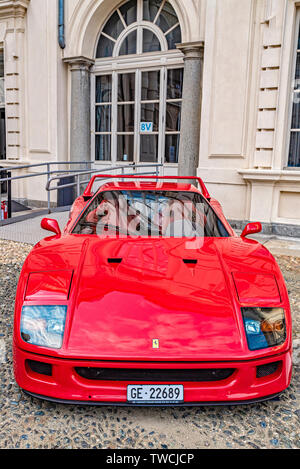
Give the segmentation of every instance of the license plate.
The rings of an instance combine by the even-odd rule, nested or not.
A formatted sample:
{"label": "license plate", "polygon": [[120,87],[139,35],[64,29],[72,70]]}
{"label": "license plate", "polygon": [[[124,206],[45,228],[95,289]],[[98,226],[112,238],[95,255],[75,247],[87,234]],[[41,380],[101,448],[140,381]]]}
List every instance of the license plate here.
{"label": "license plate", "polygon": [[137,403],[150,403],[173,404],[180,403],[184,402],[184,389],[183,385],[127,385],[127,401],[134,404]]}

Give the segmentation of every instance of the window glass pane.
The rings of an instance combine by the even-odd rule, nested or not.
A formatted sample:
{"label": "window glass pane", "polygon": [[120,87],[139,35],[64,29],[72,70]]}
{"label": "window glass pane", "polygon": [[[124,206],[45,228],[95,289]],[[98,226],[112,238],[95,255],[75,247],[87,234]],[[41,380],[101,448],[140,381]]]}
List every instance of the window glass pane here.
{"label": "window glass pane", "polygon": [[97,76],[96,79],[96,102],[99,103],[107,102],[111,102],[112,98],[111,91],[112,93],[112,76],[110,75],[107,75],[103,76]]}
{"label": "window glass pane", "polygon": [[128,26],[133,23],[137,21],[137,0],[131,0],[126,3],[119,8],[120,11],[123,16],[125,21]]}
{"label": "window glass pane", "polygon": [[171,27],[178,23],[178,18],[174,9],[171,5],[170,3],[166,2],[166,3],[158,19],[156,24],[161,28],[164,33],[168,31]]}
{"label": "window glass pane", "polygon": [[141,107],[141,122],[145,122],[150,123],[150,121],[153,125],[153,131],[158,131],[159,125],[159,103],[151,104],[153,103],[149,104],[142,104]]}
{"label": "window glass pane", "polygon": [[[0,78],[0,103],[1,105],[5,105],[5,80],[4,78]],[[0,140],[0,144],[1,146],[1,142]]]}
{"label": "window glass pane", "polygon": [[141,97],[142,101],[153,100],[159,100],[160,92],[160,71],[151,71],[149,72],[142,72],[142,92]]}
{"label": "window glass pane", "polygon": [[140,156],[140,162],[154,162],[154,163],[158,161],[158,135],[141,135]]}
{"label": "window glass pane", "polygon": [[297,49],[300,50],[300,29],[299,27],[299,31],[298,42]]}
{"label": "window glass pane", "polygon": [[96,106],[96,124],[95,126],[96,132],[110,132],[111,130],[111,105],[106,105],[102,106]]}
{"label": "window glass pane", "polygon": [[4,54],[3,50],[0,50],[0,78],[3,78],[4,76]]}
{"label": "window glass pane", "polygon": [[98,43],[96,55],[96,58],[108,57],[112,57],[113,53],[114,46],[114,42],[102,35],[101,35]]}
{"label": "window glass pane", "polygon": [[300,132],[291,132],[290,145],[289,155],[288,166],[291,167],[300,167]]}
{"label": "window glass pane", "polygon": [[111,159],[111,136],[109,135],[96,135],[95,140],[95,147],[96,145],[95,152],[95,160],[98,161],[110,161]]}
{"label": "window glass pane", "polygon": [[178,26],[167,35],[166,37],[168,44],[168,48],[171,49],[176,49],[176,44],[181,43],[182,39],[181,38],[181,30],[180,26]]}
{"label": "window glass pane", "polygon": [[143,0],[143,20],[153,22],[158,12],[162,2],[162,0]]}
{"label": "window glass pane", "polygon": [[117,128],[118,132],[130,132],[134,131],[134,125],[135,105],[133,104],[122,105],[118,105],[118,126]]}
{"label": "window glass pane", "polygon": [[134,135],[118,135],[117,140],[117,161],[127,161],[131,162],[134,161]]}
{"label": "window glass pane", "polygon": [[167,99],[180,99],[182,98],[183,76],[183,68],[179,68],[181,69],[172,69],[168,70],[167,87]]}
{"label": "window glass pane", "polygon": [[110,17],[103,30],[103,32],[112,37],[115,39],[117,39],[123,30],[124,26],[119,15],[117,11]]}
{"label": "window glass pane", "polygon": [[300,87],[300,53],[297,53],[296,69],[295,76],[295,80],[298,80],[295,83],[295,89],[299,89]]}
{"label": "window glass pane", "polygon": [[135,73],[128,73],[126,74],[119,74],[118,77],[118,102],[124,102],[135,101]]}
{"label": "window glass pane", "polygon": [[179,133],[174,135],[166,135],[165,152],[165,162],[168,163],[178,163],[179,147],[180,137]]}
{"label": "window glass pane", "polygon": [[[6,159],[6,134],[5,115],[5,109],[1,108],[3,109],[0,109],[0,160],[5,159]],[[7,191],[5,187],[6,185],[5,183],[1,185],[1,187],[2,193]]]}
{"label": "window glass pane", "polygon": [[181,113],[181,105],[180,101],[175,103],[167,103],[166,116],[166,131],[180,131]]}
{"label": "window glass pane", "polygon": [[294,129],[299,129],[300,127],[300,93],[294,93],[294,97],[295,101],[293,104],[292,117],[292,121],[291,128]]}
{"label": "window glass pane", "polygon": [[136,54],[137,48],[137,31],[135,30],[132,32],[127,36],[126,37],[123,42],[120,49],[119,55],[123,55]]}
{"label": "window glass pane", "polygon": [[149,52],[160,51],[161,49],[160,43],[159,40],[155,34],[151,31],[147,29],[143,29],[143,52],[145,53]]}
{"label": "window glass pane", "polygon": [[[72,233],[76,234],[93,235],[116,238],[119,234],[123,236],[146,236],[158,238],[199,237],[228,237],[229,235],[221,221],[203,197],[199,194],[194,192],[148,191],[131,191],[125,190],[119,191],[109,191],[99,192],[94,199],[82,213]],[[150,269],[153,264],[157,270],[157,261],[153,258],[152,249],[147,260]]]}

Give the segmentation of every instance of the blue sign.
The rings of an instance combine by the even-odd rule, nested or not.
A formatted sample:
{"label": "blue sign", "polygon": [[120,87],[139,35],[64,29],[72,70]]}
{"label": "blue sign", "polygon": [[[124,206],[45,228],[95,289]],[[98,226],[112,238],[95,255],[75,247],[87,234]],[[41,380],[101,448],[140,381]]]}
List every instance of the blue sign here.
{"label": "blue sign", "polygon": [[151,122],[141,122],[140,125],[140,132],[147,133],[152,133],[153,131],[153,123]]}

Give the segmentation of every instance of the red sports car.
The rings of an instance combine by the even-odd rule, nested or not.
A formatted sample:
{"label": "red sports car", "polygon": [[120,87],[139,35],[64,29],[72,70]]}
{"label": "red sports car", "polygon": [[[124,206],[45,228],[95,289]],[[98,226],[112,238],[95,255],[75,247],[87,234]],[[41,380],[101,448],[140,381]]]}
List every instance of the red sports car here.
{"label": "red sports car", "polygon": [[[292,368],[291,318],[289,300],[283,277],[275,260],[265,247],[245,235],[261,231],[259,222],[247,225],[241,236],[237,236],[224,217],[220,204],[210,196],[202,180],[197,178],[98,175],[93,177],[85,191],[74,203],[68,223],[62,234],[56,220],[43,219],[42,227],[56,233],[37,244],[28,257],[21,272],[16,298],[13,347],[15,378],[20,387],[32,396],[65,403],[136,405],[170,405],[239,404],[273,398],[289,386]],[[101,178],[108,180],[93,193],[94,183]],[[188,179],[196,179],[200,188],[190,184]]]}

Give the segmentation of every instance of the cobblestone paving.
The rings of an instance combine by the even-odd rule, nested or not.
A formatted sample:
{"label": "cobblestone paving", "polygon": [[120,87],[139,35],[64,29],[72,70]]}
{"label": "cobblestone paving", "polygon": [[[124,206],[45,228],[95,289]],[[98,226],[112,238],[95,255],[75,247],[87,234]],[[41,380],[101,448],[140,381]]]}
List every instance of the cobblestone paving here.
{"label": "cobblestone paving", "polygon": [[[122,408],[55,405],[27,397],[20,391],[13,379],[11,345],[12,336],[14,296],[20,269],[32,246],[6,241],[0,241],[0,424],[0,448],[171,448],[300,448],[300,391],[299,387],[300,373],[299,348],[296,349],[295,359],[298,365],[294,367],[293,381],[290,387],[278,400],[254,405],[233,407],[177,408]],[[294,337],[299,345],[300,333],[300,258],[277,257],[285,276],[289,290],[294,321]]]}

